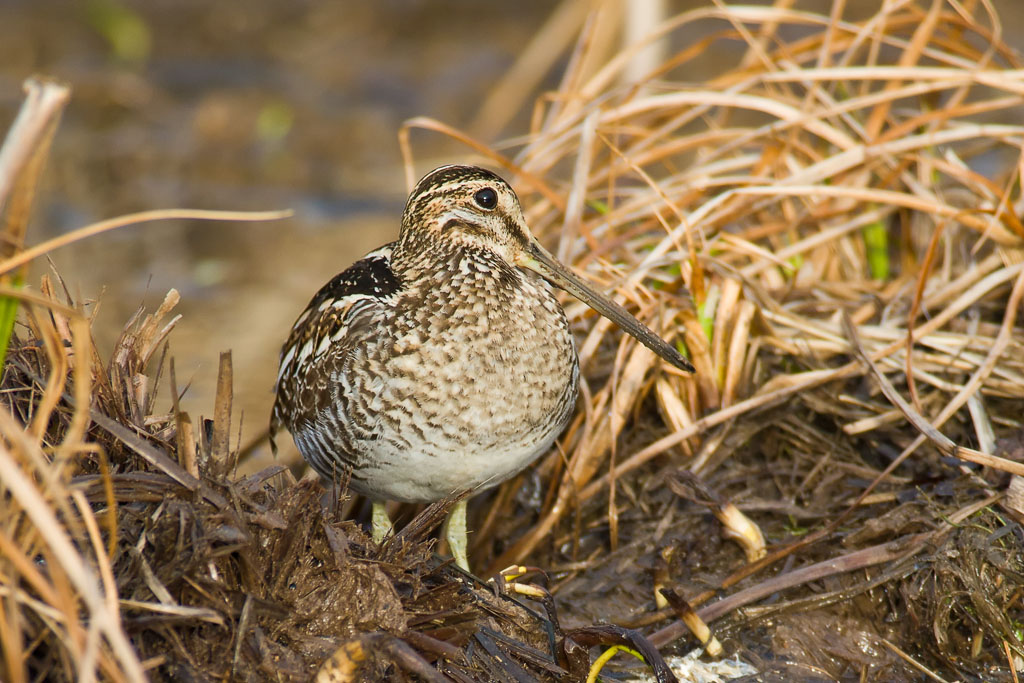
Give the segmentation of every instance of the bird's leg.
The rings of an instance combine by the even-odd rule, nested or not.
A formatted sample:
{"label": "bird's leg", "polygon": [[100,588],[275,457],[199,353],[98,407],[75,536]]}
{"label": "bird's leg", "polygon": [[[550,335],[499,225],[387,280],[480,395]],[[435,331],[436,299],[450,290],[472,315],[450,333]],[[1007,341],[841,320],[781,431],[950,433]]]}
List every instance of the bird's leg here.
{"label": "bird's leg", "polygon": [[449,513],[445,526],[445,537],[448,543],[450,551],[457,565],[465,571],[470,572],[467,554],[467,536],[466,517],[467,501],[464,499],[454,504]]}
{"label": "bird's leg", "polygon": [[393,526],[387,511],[385,502],[381,501],[372,501],[372,538],[375,543],[379,544],[384,541],[385,536],[393,530]]}

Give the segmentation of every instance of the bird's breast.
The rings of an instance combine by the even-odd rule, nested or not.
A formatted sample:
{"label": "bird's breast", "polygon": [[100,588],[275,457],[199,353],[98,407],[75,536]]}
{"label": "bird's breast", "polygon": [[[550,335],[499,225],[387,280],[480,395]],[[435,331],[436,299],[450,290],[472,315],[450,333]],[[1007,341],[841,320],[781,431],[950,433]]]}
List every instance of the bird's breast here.
{"label": "bird's breast", "polygon": [[412,448],[441,455],[459,451],[486,453],[515,460],[534,457],[538,446],[547,447],[564,425],[574,406],[578,377],[576,352],[565,314],[545,282],[531,274],[515,272],[511,275],[476,270],[454,269],[454,276],[434,282],[417,296],[396,303],[394,334],[386,363],[384,391],[380,399],[390,435]]}

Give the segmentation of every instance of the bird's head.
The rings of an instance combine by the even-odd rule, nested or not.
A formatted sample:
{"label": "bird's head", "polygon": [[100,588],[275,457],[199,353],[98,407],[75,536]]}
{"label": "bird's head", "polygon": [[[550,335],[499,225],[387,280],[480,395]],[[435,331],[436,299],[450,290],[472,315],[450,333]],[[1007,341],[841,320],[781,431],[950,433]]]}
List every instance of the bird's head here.
{"label": "bird's head", "polygon": [[527,248],[532,239],[515,192],[502,178],[485,169],[471,166],[451,165],[435,169],[422,178],[410,195],[403,216],[402,226],[403,238],[412,237],[426,249],[429,243],[446,243],[474,250],[483,250],[491,252],[510,264],[515,262],[522,251]]}
{"label": "bird's head", "polygon": [[475,166],[451,165],[435,169],[421,179],[410,195],[403,215],[401,241],[411,248],[430,251],[432,245],[444,244],[478,252],[488,252],[512,266],[532,270],[552,284],[570,293],[613,322],[657,354],[680,369],[693,372],[693,366],[674,349],[611,299],[595,291],[554,258],[530,232],[516,194],[509,184],[492,172]]}

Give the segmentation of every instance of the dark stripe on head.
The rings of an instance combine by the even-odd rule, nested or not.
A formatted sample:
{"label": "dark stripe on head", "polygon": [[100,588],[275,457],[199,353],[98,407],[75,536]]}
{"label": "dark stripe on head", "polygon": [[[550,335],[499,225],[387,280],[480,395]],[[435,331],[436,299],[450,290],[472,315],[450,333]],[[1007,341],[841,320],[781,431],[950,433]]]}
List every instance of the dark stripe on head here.
{"label": "dark stripe on head", "polygon": [[461,165],[442,166],[430,172],[419,181],[409,197],[403,215],[403,225],[414,225],[422,223],[439,206],[444,206],[449,198],[464,194],[467,190],[466,183],[485,183],[512,192],[511,187],[499,176],[483,168]]}
{"label": "dark stripe on head", "polygon": [[481,182],[490,184],[512,191],[507,182],[497,175],[483,168],[471,166],[454,165],[441,167],[432,171],[422,178],[409,196],[406,211],[418,215],[425,211],[427,206],[436,201],[465,192],[465,183],[470,182]]}
{"label": "dark stripe on head", "polygon": [[501,214],[501,219],[504,224],[506,233],[511,237],[515,238],[519,242],[521,246],[525,247],[529,240],[529,236],[523,233],[522,229],[518,222],[511,216],[505,213]]}
{"label": "dark stripe on head", "polygon": [[493,182],[508,187],[507,183],[497,174],[480,167],[461,165],[450,165],[438,168],[425,175],[417,184],[411,194],[411,198],[422,196],[428,193],[433,194],[434,190],[439,189],[446,185],[460,184],[469,181]]}

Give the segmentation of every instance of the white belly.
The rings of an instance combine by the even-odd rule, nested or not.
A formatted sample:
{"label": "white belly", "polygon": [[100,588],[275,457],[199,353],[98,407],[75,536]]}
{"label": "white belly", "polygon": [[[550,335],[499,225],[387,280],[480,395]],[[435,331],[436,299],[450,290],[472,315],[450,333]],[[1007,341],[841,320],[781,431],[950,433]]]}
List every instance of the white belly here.
{"label": "white belly", "polygon": [[[562,310],[543,281],[529,277],[517,296],[496,307],[487,302],[463,297],[454,313],[435,315],[426,325],[421,319],[398,325],[392,352],[372,373],[381,377],[370,412],[379,415],[378,438],[362,442],[361,464],[353,469],[352,488],[375,498],[415,502],[433,501],[454,493],[490,488],[515,475],[550,448],[571,417],[578,389],[578,365],[573,339]],[[443,301],[427,302],[428,310],[446,311]]]}

